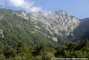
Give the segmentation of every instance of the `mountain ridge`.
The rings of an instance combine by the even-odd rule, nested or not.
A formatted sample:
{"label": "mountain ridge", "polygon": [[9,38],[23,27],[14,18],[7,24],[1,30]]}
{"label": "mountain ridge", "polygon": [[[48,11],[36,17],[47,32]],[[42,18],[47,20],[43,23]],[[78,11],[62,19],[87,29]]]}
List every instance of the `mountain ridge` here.
{"label": "mountain ridge", "polygon": [[36,30],[39,30],[36,28],[35,27],[32,23],[27,21],[27,20],[15,15],[16,14],[11,13],[13,12],[9,10],[0,10],[0,15],[4,16],[5,17],[1,20],[0,21],[0,30],[1,28],[4,32],[4,37],[3,39],[0,35],[0,41],[2,46],[3,44],[2,48],[4,48],[4,45],[14,47],[15,49],[15,47],[19,41],[26,43],[26,47],[27,46],[31,48],[35,47],[37,44],[43,44],[49,47],[54,47],[60,44],[56,43],[42,34]]}
{"label": "mountain ridge", "polygon": [[[22,14],[18,14],[17,12],[17,16],[19,16],[28,20],[29,21],[33,22],[33,24],[35,24],[37,28],[41,29],[41,27],[45,28],[49,33],[50,31],[50,34],[54,35],[56,32],[56,34],[64,37],[67,38],[68,35],[73,32],[73,30],[77,28],[80,23],[80,22],[76,17],[72,16],[71,16],[66,12],[62,10],[63,11],[59,10],[61,11],[51,12],[42,12],[38,13],[40,12],[32,13],[29,15],[25,14],[27,13],[22,12]],[[56,40],[58,39],[54,40],[54,41],[58,41]]]}
{"label": "mountain ridge", "polygon": [[[36,13],[30,13],[30,14],[28,14],[25,12],[24,11],[13,11],[13,10],[0,9],[0,29],[2,29],[4,31],[5,39],[4,40],[1,40],[1,42],[4,42],[5,41],[5,44],[7,44],[11,46],[12,45],[12,47],[14,47],[14,45],[16,45],[16,44],[18,41],[22,41],[26,43],[28,47],[30,45],[30,47],[36,46],[37,44],[44,44],[51,47],[54,47],[60,44],[64,44],[73,40],[76,40],[76,38],[78,38],[79,37],[79,39],[77,39],[78,40],[83,37],[79,37],[81,35],[81,36],[84,36],[87,32],[85,34],[81,34],[81,33],[77,32],[77,30],[80,31],[81,29],[79,27],[81,26],[82,27],[82,25],[81,25],[81,20],[78,19],[79,19],[73,16],[69,15],[67,12],[64,11],[56,11],[56,12],[36,12]],[[87,26],[89,26],[87,22],[87,25],[84,26],[86,28],[82,28],[84,29],[87,28]],[[86,21],[88,21],[87,19],[85,22],[82,22],[82,24],[86,24],[86,23],[85,23]],[[78,37],[77,36],[78,34],[80,34]],[[16,42],[15,44],[14,42]],[[13,42],[13,45],[12,45]],[[79,30],[78,29],[79,28]],[[85,20],[85,19],[84,19]],[[82,20],[83,21],[83,20]],[[84,30],[83,30],[84,31]],[[82,31],[81,31],[82,32]],[[75,32],[76,32],[76,33]]]}

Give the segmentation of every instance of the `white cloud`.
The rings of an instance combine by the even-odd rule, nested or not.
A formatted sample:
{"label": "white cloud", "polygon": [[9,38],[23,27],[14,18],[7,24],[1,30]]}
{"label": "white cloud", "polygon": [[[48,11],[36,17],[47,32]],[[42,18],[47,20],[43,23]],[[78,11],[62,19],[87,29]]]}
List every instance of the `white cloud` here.
{"label": "white cloud", "polygon": [[27,0],[9,0],[9,1],[14,7],[21,8],[27,11],[28,13],[28,11],[31,12],[37,12],[43,10],[41,9],[43,8],[34,6],[34,2],[31,2]]}
{"label": "white cloud", "polygon": [[42,11],[42,9],[43,8],[34,6],[34,2],[33,1],[25,0],[0,0],[0,5],[1,5],[5,4],[3,5],[8,7],[9,6],[10,7],[11,5],[14,9],[14,7],[18,9],[20,9],[20,8],[28,12],[35,12]]}
{"label": "white cloud", "polygon": [[34,2],[31,2],[27,0],[9,0],[9,1],[14,7],[21,8],[27,11],[28,12],[37,12],[43,10],[41,9],[43,8],[34,6]]}
{"label": "white cloud", "polygon": [[33,7],[30,9],[31,12],[35,12],[33,11],[37,12],[43,9],[40,7]]}
{"label": "white cloud", "polygon": [[23,0],[9,0],[10,3],[16,7],[20,7],[27,3],[28,2],[26,2]]}

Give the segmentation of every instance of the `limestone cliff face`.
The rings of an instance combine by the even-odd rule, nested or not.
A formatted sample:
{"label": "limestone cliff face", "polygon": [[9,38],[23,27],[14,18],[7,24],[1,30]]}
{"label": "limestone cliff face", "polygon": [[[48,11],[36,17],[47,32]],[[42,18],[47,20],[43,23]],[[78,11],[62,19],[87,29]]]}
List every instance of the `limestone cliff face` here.
{"label": "limestone cliff face", "polygon": [[[58,41],[57,40],[54,36],[55,33],[56,34],[62,36],[66,38],[70,35],[70,32],[73,36],[73,31],[79,26],[80,22],[77,18],[70,15],[66,12],[64,11],[57,11],[55,12],[39,12],[28,14],[24,13],[26,12],[21,12],[19,15],[17,12],[17,15],[22,17],[23,18],[24,18],[33,23],[36,27],[37,28],[38,28],[41,33],[51,38],[53,38],[54,41]],[[53,37],[49,36],[48,34],[49,34],[53,35]]]}
{"label": "limestone cliff face", "polygon": [[0,30],[0,35],[3,39],[4,37],[3,30],[1,28]]}
{"label": "limestone cliff face", "polygon": [[71,16],[67,13],[64,11],[58,11],[56,12],[50,12],[36,13],[32,13],[30,16],[30,20],[32,21],[40,28],[38,24],[40,23],[42,27],[43,27],[51,33],[53,33],[51,34],[55,33],[62,36],[67,37],[72,31],[73,33],[73,30],[79,26],[80,22],[77,18]]}

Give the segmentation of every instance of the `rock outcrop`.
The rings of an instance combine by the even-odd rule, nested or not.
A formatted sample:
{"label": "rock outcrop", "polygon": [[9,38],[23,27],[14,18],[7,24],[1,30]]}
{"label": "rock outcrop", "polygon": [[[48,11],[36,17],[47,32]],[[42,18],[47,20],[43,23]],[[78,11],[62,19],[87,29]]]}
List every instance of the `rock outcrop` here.
{"label": "rock outcrop", "polygon": [[4,37],[3,30],[1,28],[0,30],[0,35],[3,39]]}

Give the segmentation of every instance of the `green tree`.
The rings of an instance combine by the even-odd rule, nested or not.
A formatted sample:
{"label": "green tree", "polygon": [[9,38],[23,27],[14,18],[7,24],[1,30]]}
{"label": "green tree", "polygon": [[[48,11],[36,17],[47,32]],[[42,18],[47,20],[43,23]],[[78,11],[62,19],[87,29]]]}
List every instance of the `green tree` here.
{"label": "green tree", "polygon": [[64,49],[66,49],[60,46],[55,49],[56,51],[55,56],[57,57],[64,56]]}
{"label": "green tree", "polygon": [[4,51],[0,50],[0,60],[4,60],[5,59],[5,55],[4,57],[3,52]]}
{"label": "green tree", "polygon": [[51,58],[55,58],[54,54],[51,52],[47,52],[43,54],[42,59],[43,60],[51,60]]}
{"label": "green tree", "polygon": [[89,48],[89,42],[87,38],[83,40],[81,40],[78,44],[78,45],[76,49],[79,50],[85,48]]}
{"label": "green tree", "polygon": [[71,43],[67,45],[67,49],[70,50],[75,50],[78,45],[77,43],[73,42],[71,42]]}
{"label": "green tree", "polygon": [[75,51],[74,55],[75,55],[76,58],[86,58],[87,56],[87,52],[86,51],[78,50],[80,51]]}
{"label": "green tree", "polygon": [[4,49],[3,53],[6,58],[13,57],[15,57],[15,50],[11,49],[13,48],[7,47],[8,48]]}
{"label": "green tree", "polygon": [[41,44],[43,45],[39,44],[41,45],[37,45],[37,46],[33,52],[32,53],[33,56],[35,56],[43,54],[46,52],[46,48],[45,45]]}
{"label": "green tree", "polygon": [[29,52],[29,50],[25,45],[23,42],[19,42],[17,46],[18,46],[17,50],[17,54],[24,55]]}

